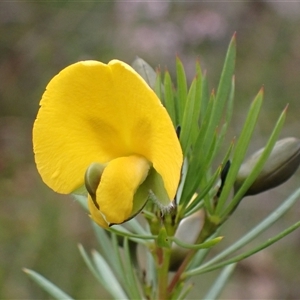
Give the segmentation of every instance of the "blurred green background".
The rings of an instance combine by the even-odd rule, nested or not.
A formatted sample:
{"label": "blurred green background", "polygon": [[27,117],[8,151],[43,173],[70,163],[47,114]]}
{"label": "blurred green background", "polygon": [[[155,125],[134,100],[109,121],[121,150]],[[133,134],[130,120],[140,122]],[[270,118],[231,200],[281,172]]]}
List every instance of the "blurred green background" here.
{"label": "blurred green background", "polygon": [[[49,80],[64,67],[79,60],[94,59],[106,62],[116,57],[129,63],[138,55],[155,67],[160,65],[163,70],[167,68],[174,74],[176,54],[182,59],[190,82],[194,75],[194,63],[199,58],[202,68],[207,69],[211,89],[217,85],[228,43],[233,33],[237,32],[236,96],[235,109],[230,135],[234,136],[238,134],[251,101],[263,84],[265,88],[265,101],[250,151],[254,151],[263,146],[282,109],[289,103],[289,111],[282,137],[295,136],[299,138],[300,54],[300,3],[260,1],[231,2],[159,1],[3,1],[0,5],[0,299],[52,299],[26,277],[21,268],[26,267],[38,271],[77,299],[108,299],[107,295],[86,268],[78,252],[77,243],[82,243],[87,250],[97,246],[88,216],[71,197],[56,194],[44,185],[36,171],[33,159],[31,140],[31,130],[41,96]],[[275,245],[240,264],[222,296],[225,299],[300,299],[300,262],[299,258],[300,234],[299,230]],[[278,188],[255,197],[246,197],[224,229],[225,238],[219,249],[228,245],[243,234],[281,203],[299,184],[299,171],[290,181]],[[300,203],[258,240],[262,241],[300,219]],[[195,278],[196,286],[189,299],[199,299],[216,273]]]}

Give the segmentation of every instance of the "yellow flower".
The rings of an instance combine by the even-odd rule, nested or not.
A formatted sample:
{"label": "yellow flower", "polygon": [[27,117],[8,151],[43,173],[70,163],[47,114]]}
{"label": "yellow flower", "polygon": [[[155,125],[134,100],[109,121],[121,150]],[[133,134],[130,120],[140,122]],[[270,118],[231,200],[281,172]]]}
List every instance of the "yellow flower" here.
{"label": "yellow flower", "polygon": [[91,217],[102,227],[124,222],[140,211],[150,196],[160,205],[168,206],[174,198],[179,181],[182,162],[182,152],[173,125],[166,111],[155,94],[146,83],[129,65],[117,60],[113,60],[107,64],[95,61],[84,61],[68,66],[50,81],[40,103],[40,108],[33,129],[33,142],[36,164],[43,181],[56,192],[67,194],[81,192],[85,183],[89,194],[88,201]]}

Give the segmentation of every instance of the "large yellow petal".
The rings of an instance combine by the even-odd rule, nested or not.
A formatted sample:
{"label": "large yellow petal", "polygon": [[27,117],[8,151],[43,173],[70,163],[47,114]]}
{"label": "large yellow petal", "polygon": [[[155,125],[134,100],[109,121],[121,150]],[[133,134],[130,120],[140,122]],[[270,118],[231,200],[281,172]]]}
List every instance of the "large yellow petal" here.
{"label": "large yellow petal", "polygon": [[107,165],[102,174],[101,180],[96,193],[96,201],[99,205],[99,209],[105,221],[109,224],[118,224],[123,222],[130,218],[132,212],[134,196],[139,186],[143,183],[147,176],[150,168],[149,162],[144,157],[134,155],[132,156],[116,158]]}
{"label": "large yellow petal", "polygon": [[[170,199],[172,201],[175,195],[180,177],[182,161],[182,151],[171,120],[167,112],[155,94],[141,77],[129,66],[118,61],[114,60],[109,63],[113,71],[115,81],[118,82],[119,93],[138,77],[142,79],[132,86],[132,83],[127,95],[128,99],[136,99],[132,104],[131,109],[128,108],[128,112],[133,111],[134,118],[126,121],[129,129],[127,134],[130,138],[130,143],[134,152],[146,157],[152,163],[154,168],[163,178],[164,184]],[[119,94],[120,99],[123,94]]]}
{"label": "large yellow petal", "polygon": [[127,64],[114,60],[107,65],[94,61],[79,62],[66,68],[51,80],[42,98],[39,111],[33,128],[33,140],[36,164],[41,175],[46,184],[56,191],[63,193],[70,193],[83,185],[83,177],[88,166],[93,162],[105,163],[117,157],[139,154],[145,157],[162,177],[168,194],[171,200],[175,194],[179,180],[182,161],[182,153],[171,120],[155,94],[141,77]]}

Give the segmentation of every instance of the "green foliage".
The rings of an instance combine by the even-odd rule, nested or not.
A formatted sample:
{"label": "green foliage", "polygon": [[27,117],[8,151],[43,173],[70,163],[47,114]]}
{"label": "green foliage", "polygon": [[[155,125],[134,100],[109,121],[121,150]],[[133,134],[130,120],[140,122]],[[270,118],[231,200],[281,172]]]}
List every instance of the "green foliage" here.
{"label": "green foliage", "polygon": [[272,225],[280,218],[299,200],[300,194],[300,189],[297,189],[288,199],[284,201],[281,205],[259,224],[242,237],[241,239],[237,241],[229,247],[204,264],[192,270],[190,270],[185,274],[187,277],[192,276],[220,268],[231,263],[237,262],[265,248],[275,242],[300,226],[299,221],[284,231],[272,238],[267,240],[266,242],[252,250],[246,252],[233,258],[218,264],[215,264],[222,260],[226,257],[240,249],[248,244],[266,230]]}
{"label": "green foliage", "polygon": [[[177,56],[176,61],[176,90],[168,70],[162,74],[159,69],[156,73],[148,64],[138,57],[133,64],[135,69],[146,81],[161,99],[162,103],[168,111],[175,128],[181,127],[179,138],[184,156],[181,180],[173,207],[168,213],[163,214],[150,200],[145,207],[143,214],[123,224],[113,226],[106,231],[93,224],[100,251],[93,250],[91,258],[80,244],[79,250],[87,266],[98,282],[116,299],[185,299],[193,286],[186,281],[193,276],[220,269],[220,273],[215,282],[207,292],[205,298],[217,299],[238,262],[267,247],[298,228],[300,221],[294,224],[273,237],[256,246],[252,246],[252,242],[290,209],[300,197],[300,189],[296,190],[287,200],[259,224],[226,249],[217,254],[213,252],[209,259],[206,258],[211,249],[222,241],[221,233],[223,224],[231,217],[248,190],[259,175],[270,155],[282,129],[285,120],[286,110],[282,112],[272,131],[261,156],[240,188],[232,196],[232,191],[241,166],[244,161],[256,127],[263,102],[263,89],[260,90],[250,105],[246,118],[236,141],[223,145],[234,110],[235,81],[234,72],[236,53],[235,34],[230,41],[218,87],[216,91],[209,92],[206,73],[203,73],[197,61],[195,70],[196,74],[189,88],[183,64]],[[199,210],[203,211],[203,225],[195,239],[192,243],[184,241],[174,236],[182,223]],[[42,277],[28,271],[30,276],[52,295],[60,295],[61,291]],[[180,253],[180,263],[174,274],[170,275],[170,266],[174,253]],[[86,199],[83,195],[74,197],[86,208]],[[243,252],[236,254],[236,252],[246,246],[250,246]],[[142,254],[138,255],[138,249],[142,249]],[[191,233],[196,230],[191,226]]]}
{"label": "green foliage", "polygon": [[168,71],[165,72],[164,81],[165,92],[164,97],[164,103],[167,110],[172,120],[175,127],[179,123],[177,122],[178,116],[177,118],[178,113],[177,112],[177,104],[174,100],[174,95],[173,86],[170,75]]}
{"label": "green foliage", "polygon": [[42,288],[46,291],[54,298],[58,300],[63,299],[70,300],[74,299],[61,290],[55,285],[39,274],[32,270],[26,269],[22,270],[33,280]]}
{"label": "green foliage", "polygon": [[234,270],[236,266],[235,262],[234,264],[230,264],[225,267],[220,274],[216,279],[213,285],[205,296],[204,299],[212,299],[210,300],[218,299],[218,298],[222,291],[229,278]]}

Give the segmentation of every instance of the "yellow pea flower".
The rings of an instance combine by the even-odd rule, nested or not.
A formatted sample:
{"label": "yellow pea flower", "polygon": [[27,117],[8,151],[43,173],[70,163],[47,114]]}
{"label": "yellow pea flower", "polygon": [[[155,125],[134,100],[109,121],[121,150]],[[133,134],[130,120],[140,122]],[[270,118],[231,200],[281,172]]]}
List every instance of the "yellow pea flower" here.
{"label": "yellow pea flower", "polygon": [[89,193],[88,200],[91,217],[102,227],[124,222],[141,210],[150,196],[161,206],[169,206],[174,197],[179,183],[182,160],[182,152],[170,117],[158,98],[143,79],[128,65],[118,60],[113,60],[106,64],[96,61],[84,61],[68,66],[50,81],[42,97],[39,110],[33,129],[33,144],[37,168],[44,182],[55,191],[63,194],[78,193],[85,186]]}

